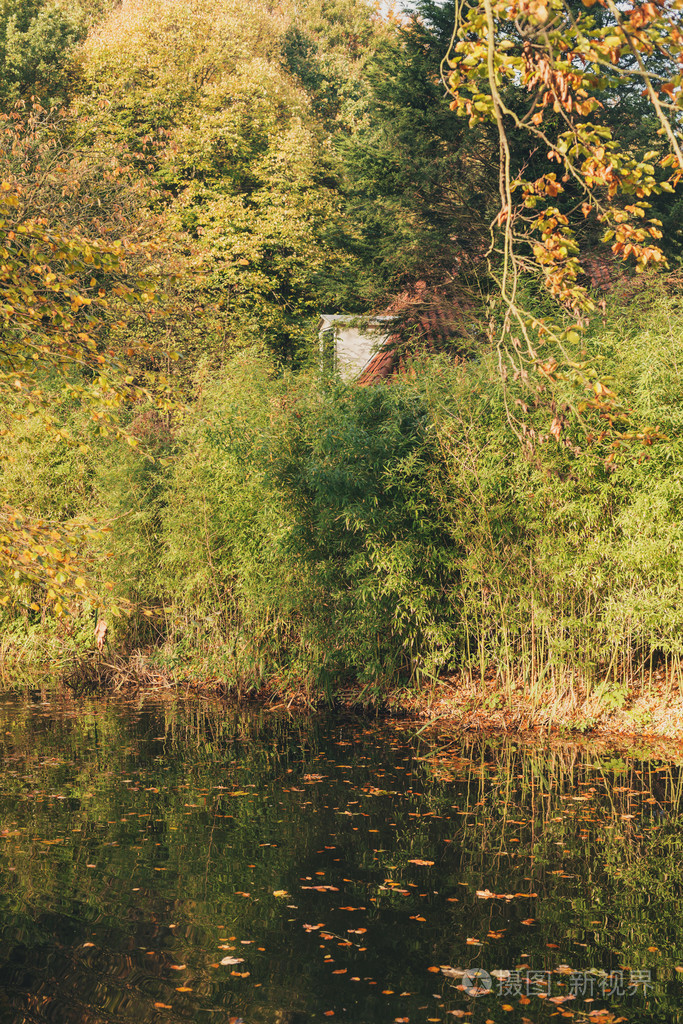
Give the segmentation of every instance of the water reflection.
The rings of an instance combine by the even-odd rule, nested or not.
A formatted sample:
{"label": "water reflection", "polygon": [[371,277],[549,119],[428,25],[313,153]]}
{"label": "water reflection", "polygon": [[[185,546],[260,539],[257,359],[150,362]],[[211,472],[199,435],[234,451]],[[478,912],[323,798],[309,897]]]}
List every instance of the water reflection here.
{"label": "water reflection", "polygon": [[409,725],[320,718],[288,719],[256,711],[234,712],[204,702],[136,707],[102,703],[46,705],[12,700],[0,705],[0,1020],[88,1022],[197,1021],[282,1024],[327,1019],[359,1024],[386,1022],[504,1021],[677,1021],[683,1019],[683,927],[678,910],[682,877],[681,774],[677,766],[637,752],[617,753],[565,744],[527,746],[503,740],[420,734]]}

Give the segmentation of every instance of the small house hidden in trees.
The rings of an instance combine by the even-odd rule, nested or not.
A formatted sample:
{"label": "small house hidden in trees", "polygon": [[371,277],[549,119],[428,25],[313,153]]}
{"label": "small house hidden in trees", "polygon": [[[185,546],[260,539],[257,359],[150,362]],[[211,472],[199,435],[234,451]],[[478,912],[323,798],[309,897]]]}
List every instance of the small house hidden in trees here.
{"label": "small house hidden in trees", "polygon": [[[397,296],[387,308],[377,315],[321,313],[318,326],[321,363],[324,368],[338,372],[343,380],[365,386],[388,380],[405,369],[411,358],[433,352],[445,352],[456,358],[468,358],[483,344],[481,299],[467,287],[462,266],[454,268],[448,279],[435,286],[419,280]],[[601,256],[589,256],[584,261],[587,284],[599,293],[609,292],[619,285],[627,298],[637,285],[636,279],[626,278],[622,266]]]}
{"label": "small house hidden in trees", "polygon": [[456,355],[465,355],[471,348],[470,322],[472,315],[471,304],[458,297],[430,291],[419,282],[412,290],[401,295],[381,314],[367,316],[333,313],[322,313],[318,324],[321,365],[326,369],[338,372],[342,379],[363,386],[385,381],[404,370],[411,357],[429,352],[446,351]]}

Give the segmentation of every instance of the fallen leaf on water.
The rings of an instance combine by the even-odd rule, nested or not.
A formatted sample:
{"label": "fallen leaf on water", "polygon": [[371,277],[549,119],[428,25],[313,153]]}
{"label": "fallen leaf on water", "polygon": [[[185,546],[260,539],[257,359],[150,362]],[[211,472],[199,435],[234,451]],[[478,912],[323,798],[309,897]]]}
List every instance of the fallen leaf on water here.
{"label": "fallen leaf on water", "polygon": [[244,962],[244,958],[236,958],[228,956],[224,958],[219,963],[224,966],[233,965],[239,964]]}
{"label": "fallen leaf on water", "polygon": [[181,987],[176,987],[176,991],[181,992],[191,992],[192,988],[185,986],[179,986]]}
{"label": "fallen leaf on water", "polygon": [[250,972],[241,972],[231,971],[231,976],[239,977],[241,978],[245,978],[250,976]]}
{"label": "fallen leaf on water", "polygon": [[536,919],[532,918],[528,918],[526,919],[521,921],[522,926],[523,925],[530,926],[536,923]]}
{"label": "fallen leaf on water", "polygon": [[161,1009],[172,1009],[172,1007],[168,1004],[166,1004],[162,1002],[155,1002],[154,1004],[154,1008]]}
{"label": "fallen leaf on water", "polygon": [[510,1012],[514,1011],[514,1007],[510,1004],[502,1004],[502,1009],[507,1012]]}
{"label": "fallen leaf on water", "polygon": [[416,858],[415,859],[411,859],[407,862],[413,864],[420,866],[433,866],[435,861]]}
{"label": "fallen leaf on water", "polygon": [[337,969],[332,972],[333,975],[342,975],[347,973],[347,969]]}
{"label": "fallen leaf on water", "polygon": [[386,995],[390,995],[394,994],[394,990],[382,990],[381,994]]}
{"label": "fallen leaf on water", "polygon": [[466,940],[466,944],[471,945],[482,945],[481,941],[475,938],[468,937]]}
{"label": "fallen leaf on water", "polygon": [[172,969],[178,971],[187,969],[186,968],[186,964],[181,964],[183,965],[169,965],[171,970]]}
{"label": "fallen leaf on water", "polygon": [[89,948],[94,947],[95,944],[91,942],[86,942],[84,943],[83,944],[83,948]]}
{"label": "fallen leaf on water", "polygon": [[324,1011],[324,1015],[329,1017],[334,1015],[334,1011],[332,1010],[327,1010],[329,1011]]}
{"label": "fallen leaf on water", "polygon": [[284,897],[288,897],[289,893],[285,890],[275,890],[272,895],[279,898]]}
{"label": "fallen leaf on water", "polygon": [[436,966],[432,966],[428,968],[428,971],[432,973],[438,973],[440,972],[440,968]]}

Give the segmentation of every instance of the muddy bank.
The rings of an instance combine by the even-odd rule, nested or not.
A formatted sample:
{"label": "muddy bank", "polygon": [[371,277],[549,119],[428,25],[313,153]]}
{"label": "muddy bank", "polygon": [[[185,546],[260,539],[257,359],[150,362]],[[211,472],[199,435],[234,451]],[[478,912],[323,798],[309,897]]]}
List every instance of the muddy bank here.
{"label": "muddy bank", "polygon": [[683,691],[675,674],[662,667],[641,686],[619,694],[595,686],[591,691],[575,682],[562,690],[550,687],[532,692],[521,682],[511,687],[501,684],[493,671],[482,680],[453,675],[418,686],[404,684],[367,686],[347,682],[337,687],[330,699],[303,683],[274,677],[265,682],[206,674],[199,667],[180,670],[162,665],[152,652],[138,651],[116,657],[111,655],[75,661],[57,677],[46,665],[41,671],[23,666],[23,672],[6,663],[2,666],[3,685],[20,689],[58,690],[76,699],[91,693],[151,696],[172,700],[179,696],[193,694],[232,703],[255,703],[270,711],[310,711],[323,708],[414,720],[421,727],[434,723],[452,730],[472,730],[528,736],[588,736],[614,742],[652,740],[683,744]]}

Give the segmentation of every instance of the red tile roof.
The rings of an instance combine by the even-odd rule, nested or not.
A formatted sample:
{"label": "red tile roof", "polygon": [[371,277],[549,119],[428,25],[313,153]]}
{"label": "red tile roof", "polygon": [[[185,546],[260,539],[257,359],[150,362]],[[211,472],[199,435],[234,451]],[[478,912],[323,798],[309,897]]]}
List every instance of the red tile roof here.
{"label": "red tile roof", "polygon": [[398,295],[382,314],[393,318],[392,333],[380,349],[370,360],[357,379],[358,385],[365,386],[387,380],[396,373],[404,372],[407,356],[423,352],[437,350],[466,332],[468,302],[459,296],[447,295],[435,290],[429,290],[424,282],[418,282],[412,289]]}

